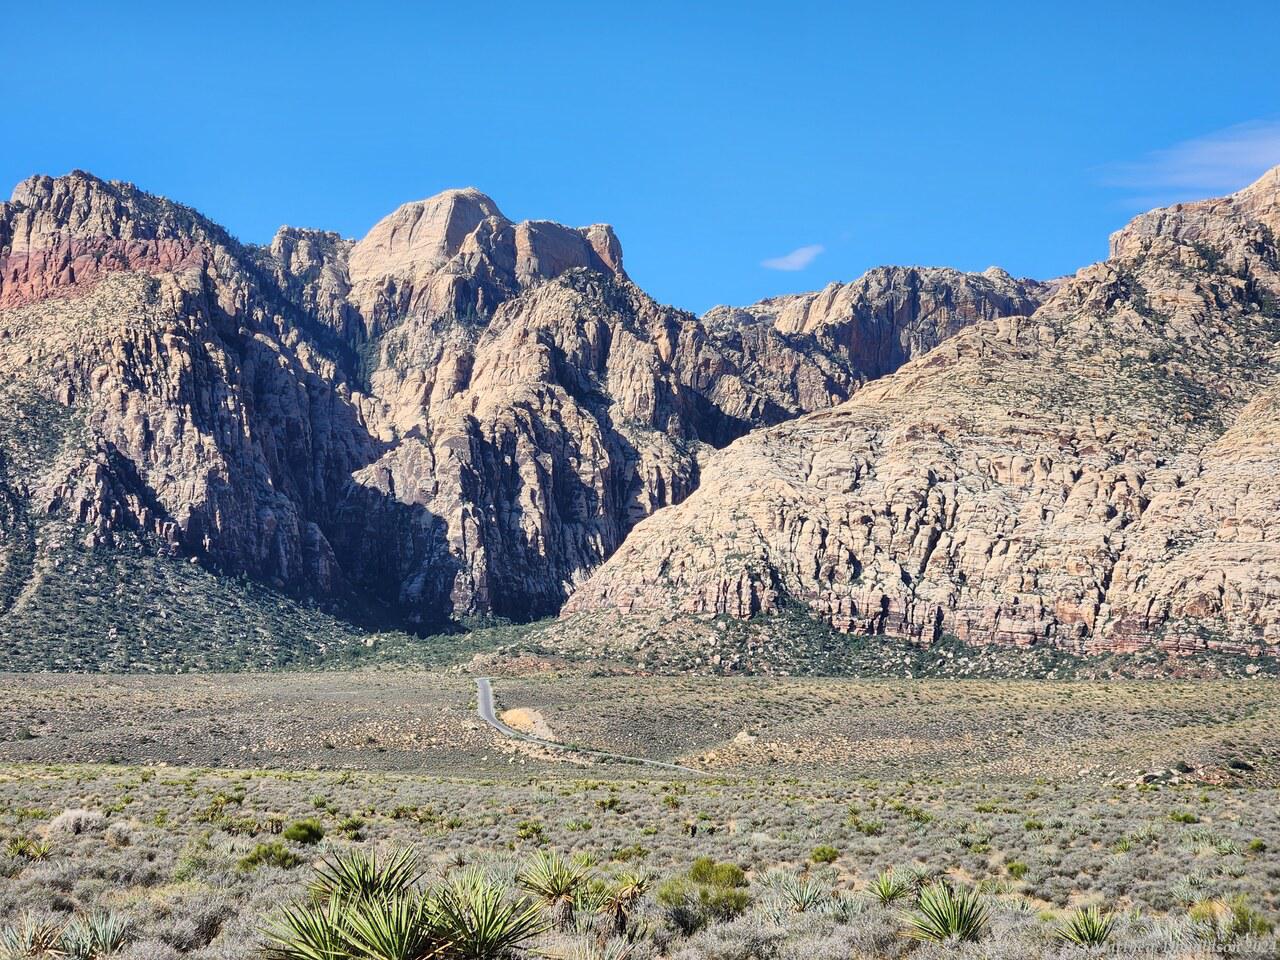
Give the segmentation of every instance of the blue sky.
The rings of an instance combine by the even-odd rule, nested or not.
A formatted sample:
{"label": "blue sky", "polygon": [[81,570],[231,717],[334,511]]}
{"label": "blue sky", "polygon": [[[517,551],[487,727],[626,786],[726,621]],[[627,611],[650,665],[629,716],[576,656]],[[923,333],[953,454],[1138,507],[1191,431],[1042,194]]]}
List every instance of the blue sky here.
{"label": "blue sky", "polygon": [[281,223],[329,228],[357,237],[395,206],[451,186],[474,185],[492,195],[509,217],[614,223],[632,276],[659,299],[696,311],[850,279],[880,263],[944,264],[974,270],[996,263],[1019,275],[1054,277],[1105,255],[1107,234],[1145,206],[1234,190],[1280,159],[1280,3],[1242,0],[1216,11],[1202,2],[942,3],[517,3],[5,3],[5,111],[0,123],[0,190],[35,172],[60,173],[79,167],[190,203],[249,241],[266,242]]}

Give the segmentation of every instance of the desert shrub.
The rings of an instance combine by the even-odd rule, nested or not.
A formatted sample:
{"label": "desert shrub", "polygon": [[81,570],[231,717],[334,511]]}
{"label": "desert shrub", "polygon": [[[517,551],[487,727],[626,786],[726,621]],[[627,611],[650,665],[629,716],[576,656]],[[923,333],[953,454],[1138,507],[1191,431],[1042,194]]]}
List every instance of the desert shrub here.
{"label": "desert shrub", "polygon": [[290,870],[303,862],[303,858],[291,850],[279,841],[259,842],[250,852],[239,860],[237,865],[240,870],[250,870],[260,866],[268,865]]}
{"label": "desert shrub", "polygon": [[291,823],[283,832],[284,839],[306,845],[318,843],[324,836],[325,832],[323,826],[314,818],[306,818]]}
{"label": "desert shrub", "polygon": [[1228,900],[1202,900],[1193,905],[1189,911],[1188,918],[1197,939],[1217,945],[1228,945],[1248,937],[1260,937],[1271,933],[1272,925],[1261,913],[1250,906],[1242,895]]}
{"label": "desert shrub", "polygon": [[946,882],[930,884],[921,891],[915,910],[906,916],[908,935],[913,938],[938,943],[958,941],[967,942],[981,938],[988,925],[988,910],[982,897],[975,889],[957,888]]}
{"label": "desert shrub", "polygon": [[744,887],[748,884],[744,872],[738,865],[726,862],[718,863],[709,857],[700,857],[694,861],[688,872],[688,877],[693,883],[724,887]]}
{"label": "desert shrub", "polygon": [[166,941],[155,939],[145,939],[136,941],[126,946],[118,956],[120,960],[178,960],[182,955],[178,949]]}
{"label": "desert shrub", "polygon": [[668,921],[683,934],[689,935],[705,926],[708,922],[728,920],[743,913],[750,902],[745,874],[736,864],[720,863],[705,857],[695,861],[685,876],[672,878],[660,885],[657,891],[657,900],[666,909]]}
{"label": "desert shrub", "polygon": [[834,862],[839,856],[839,851],[834,847],[826,844],[822,844],[815,847],[812,851],[810,857],[814,863],[827,864]]}
{"label": "desert shrub", "polygon": [[1027,875],[1029,868],[1025,862],[1015,860],[1007,862],[1006,868],[1011,877],[1017,880],[1021,880]]}
{"label": "desert shrub", "polygon": [[1176,823],[1187,824],[1194,824],[1199,823],[1199,817],[1195,813],[1188,811],[1173,811],[1168,814],[1168,819]]}
{"label": "desert shrub", "polygon": [[690,939],[685,946],[673,955],[673,960],[767,960],[776,956],[787,933],[785,928],[762,917],[749,915],[727,922],[709,926]]}
{"label": "desert shrub", "polygon": [[91,832],[101,829],[105,821],[104,815],[100,811],[78,808],[65,810],[53,819],[48,825],[47,832],[49,836],[68,836]]}

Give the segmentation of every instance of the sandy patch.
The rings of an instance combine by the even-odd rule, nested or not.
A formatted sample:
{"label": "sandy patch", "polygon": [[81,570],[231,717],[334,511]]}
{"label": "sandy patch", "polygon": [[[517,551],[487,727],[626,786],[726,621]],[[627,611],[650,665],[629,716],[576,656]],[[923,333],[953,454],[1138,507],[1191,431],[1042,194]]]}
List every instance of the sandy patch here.
{"label": "sandy patch", "polygon": [[514,708],[502,712],[500,718],[503,722],[514,729],[543,739],[552,740],[556,739],[551,729],[539,711],[522,708]]}

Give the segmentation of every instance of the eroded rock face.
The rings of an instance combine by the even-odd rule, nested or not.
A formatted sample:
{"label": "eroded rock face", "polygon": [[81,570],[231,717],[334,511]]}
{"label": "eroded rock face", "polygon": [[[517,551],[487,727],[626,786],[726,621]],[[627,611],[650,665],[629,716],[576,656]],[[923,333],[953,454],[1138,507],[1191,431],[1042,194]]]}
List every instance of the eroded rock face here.
{"label": "eroded rock face", "polygon": [[1051,286],[1028,279],[1016,280],[995,266],[980,274],[968,274],[946,268],[877,267],[852,283],[830,285],[818,292],[770,298],[747,307],[715,307],[702,318],[713,334],[737,350],[756,378],[797,396],[796,412],[822,409],[848,399],[861,386],[894,370],[975,322],[1003,316],[1030,315],[1049,294]]}
{"label": "eroded rock face", "polygon": [[[937,334],[989,315],[1030,308],[1024,288],[1012,281],[915,271],[867,282],[817,330],[780,331],[755,322],[729,330],[655,303],[625,277],[620,246],[610,227],[507,221],[492,200],[473,190],[452,191],[398,209],[357,243],[319,230],[283,228],[266,249],[242,245],[194,211],[124,184],[78,174],[26,180],[0,209],[0,375],[12,428],[0,474],[0,551],[6,559],[4,603],[22,603],[22,584],[57,566],[39,529],[43,517],[71,518],[98,549],[118,549],[127,533],[231,575],[247,575],[280,590],[397,624],[432,624],[451,616],[496,613],[517,618],[554,612],[583,579],[618,548],[638,521],[690,496],[709,453],[758,427],[836,403]],[[866,324],[900,344],[873,361],[860,354],[871,335],[839,333]],[[57,424],[47,429],[28,412],[38,408]],[[42,436],[41,457],[24,457]]]}
{"label": "eroded rock face", "polygon": [[[1138,218],[1112,238],[1112,257],[1067,279],[1031,317],[983,318],[834,408],[748,435],[710,460],[697,493],[639,525],[615,555],[570,599],[566,612],[679,610],[745,617],[798,601],[840,629],[929,640],[944,632],[979,642],[1047,643],[1077,650],[1125,650],[1152,643],[1182,650],[1205,647],[1248,653],[1280,651],[1280,567],[1276,564],[1277,444],[1275,361],[1280,344],[1280,170],[1232,197],[1168,208]],[[787,324],[801,329],[810,322],[807,307],[790,313]]]}

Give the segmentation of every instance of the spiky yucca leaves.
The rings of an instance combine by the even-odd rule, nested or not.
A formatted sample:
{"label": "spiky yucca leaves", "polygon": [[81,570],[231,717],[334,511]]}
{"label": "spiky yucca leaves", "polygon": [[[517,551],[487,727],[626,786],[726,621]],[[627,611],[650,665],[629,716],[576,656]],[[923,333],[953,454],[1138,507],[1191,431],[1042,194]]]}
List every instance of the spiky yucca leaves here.
{"label": "spiky yucca leaves", "polygon": [[1057,938],[1065,942],[1084,947],[1103,946],[1109,941],[1115,924],[1114,915],[1103,911],[1097,906],[1077,909],[1056,931]]}
{"label": "spiky yucca leaves", "polygon": [[800,877],[785,875],[778,879],[776,886],[778,895],[789,910],[798,913],[809,912],[822,907],[830,900],[830,890],[811,877]]}
{"label": "spiky yucca leaves", "polygon": [[88,916],[77,918],[67,925],[62,935],[62,953],[72,960],[96,960],[117,953],[125,944],[130,936],[127,919],[112,913],[95,913]]}
{"label": "spiky yucca leaves", "polygon": [[885,906],[889,906],[908,897],[912,894],[913,887],[909,880],[900,876],[894,870],[886,870],[879,873],[871,882],[868,888],[868,895],[877,902]]}
{"label": "spiky yucca leaves", "polygon": [[332,896],[325,903],[309,902],[285,908],[276,924],[264,930],[269,943],[266,953],[270,960],[336,960],[344,955],[347,944],[345,933],[345,911],[350,908],[338,897]]}
{"label": "spiky yucca leaves", "polygon": [[554,925],[562,930],[573,922],[575,898],[582,887],[586,885],[590,877],[588,868],[565,860],[553,851],[539,851],[517,877],[517,883],[537,897],[551,910]]}
{"label": "spiky yucca leaves", "polygon": [[347,943],[348,955],[367,960],[423,960],[443,956],[451,943],[453,931],[440,921],[440,908],[436,898],[399,891],[386,897],[374,897],[354,901],[344,913],[342,933]]}
{"label": "spiky yucca leaves", "polygon": [[988,915],[987,906],[978,891],[967,888],[955,889],[949,883],[941,882],[924,887],[920,893],[915,911],[904,917],[909,937],[935,943],[972,941],[980,938],[986,930]]}
{"label": "spiky yucca leaves", "polygon": [[28,912],[15,922],[0,929],[0,956],[8,960],[12,958],[35,958],[60,956],[63,951],[63,925],[55,920]]}
{"label": "spiky yucca leaves", "polygon": [[320,901],[335,896],[345,899],[363,899],[391,897],[409,890],[421,876],[415,854],[410,848],[400,848],[380,860],[375,851],[353,850],[339,853],[321,863],[316,869],[314,878],[308,886],[314,900]]}
{"label": "spiky yucca leaves", "polygon": [[435,894],[434,913],[447,946],[445,956],[450,960],[491,960],[507,956],[546,929],[539,905],[525,899],[510,901],[501,889],[488,883],[449,884]]}
{"label": "spiky yucca leaves", "polygon": [[52,847],[48,840],[40,839],[33,839],[23,836],[13,836],[6,842],[6,851],[10,856],[33,861],[43,861],[48,859],[52,851]]}
{"label": "spiky yucca leaves", "polygon": [[615,935],[620,936],[624,934],[637,904],[649,890],[652,884],[652,879],[648,874],[637,871],[625,871],[617,875],[609,886],[606,909],[613,919]]}

